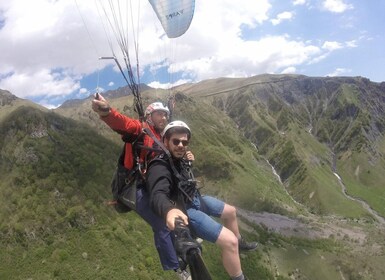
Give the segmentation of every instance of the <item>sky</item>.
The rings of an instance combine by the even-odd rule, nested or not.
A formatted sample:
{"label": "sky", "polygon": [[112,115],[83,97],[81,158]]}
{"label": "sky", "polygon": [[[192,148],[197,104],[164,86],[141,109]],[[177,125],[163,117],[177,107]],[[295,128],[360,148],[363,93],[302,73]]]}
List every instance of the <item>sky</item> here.
{"label": "sky", "polygon": [[[156,88],[166,88],[185,83],[195,83],[203,80],[221,77],[248,77],[265,73],[276,74],[297,74],[320,77],[331,76],[363,76],[375,82],[385,82],[385,1],[379,0],[196,0],[194,15],[190,26],[184,34],[177,38],[171,39],[167,37],[154,11],[148,1],[131,0],[133,27],[121,28],[127,41],[130,61],[133,66],[139,64],[139,68],[133,67],[141,82]],[[98,58],[116,56],[124,68],[120,49],[109,24],[108,0],[0,0],[0,89],[7,90],[18,97],[31,100],[48,108],[55,108],[68,99],[82,99],[97,91],[101,93],[127,85],[114,60]],[[125,0],[112,0],[120,3],[124,12]],[[137,56],[134,52],[137,45]]]}

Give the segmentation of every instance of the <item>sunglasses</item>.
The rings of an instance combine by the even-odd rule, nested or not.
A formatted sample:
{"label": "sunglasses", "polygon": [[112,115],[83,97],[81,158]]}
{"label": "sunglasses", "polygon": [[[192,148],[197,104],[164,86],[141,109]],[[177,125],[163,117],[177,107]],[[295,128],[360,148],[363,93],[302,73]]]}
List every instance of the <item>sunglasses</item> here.
{"label": "sunglasses", "polygon": [[178,146],[181,142],[183,146],[188,146],[189,142],[188,140],[183,140],[175,139],[170,140],[172,141],[173,145]]}

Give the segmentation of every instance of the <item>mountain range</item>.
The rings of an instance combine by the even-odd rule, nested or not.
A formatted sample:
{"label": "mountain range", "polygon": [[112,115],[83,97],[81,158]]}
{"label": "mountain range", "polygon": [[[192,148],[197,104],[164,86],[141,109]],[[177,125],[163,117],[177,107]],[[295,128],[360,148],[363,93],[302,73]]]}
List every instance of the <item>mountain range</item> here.
{"label": "mountain range", "polygon": [[[184,84],[173,89],[176,102],[174,117],[187,122],[192,130],[191,149],[195,155],[194,169],[203,193],[211,194],[239,207],[241,229],[247,237],[259,239],[261,250],[242,256],[244,272],[262,279],[381,279],[385,272],[381,264],[385,259],[382,232],[385,222],[385,83],[375,83],[363,77],[310,77],[299,75],[260,75],[248,78],[220,78],[193,84]],[[171,275],[161,271],[151,240],[151,232],[135,214],[118,215],[103,204],[110,198],[108,186],[122,143],[120,137],[108,128],[91,109],[91,96],[85,99],[68,101],[55,110],[49,110],[0,89],[0,194],[1,204],[0,209],[1,261],[0,278],[9,279],[119,279],[125,275],[132,279],[172,279]],[[136,116],[126,87],[103,94],[112,106],[128,116]],[[204,242],[204,256],[208,266],[218,279],[224,279],[217,248]],[[144,106],[154,101],[165,101],[171,92],[144,86],[141,91]],[[135,248],[129,252],[121,249],[123,244]]]}

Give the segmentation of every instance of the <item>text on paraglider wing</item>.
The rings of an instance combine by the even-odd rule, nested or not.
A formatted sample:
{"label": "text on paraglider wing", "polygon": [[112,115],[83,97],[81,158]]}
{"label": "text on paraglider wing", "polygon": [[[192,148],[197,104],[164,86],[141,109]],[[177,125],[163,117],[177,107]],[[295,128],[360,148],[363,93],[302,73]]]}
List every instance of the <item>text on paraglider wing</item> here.
{"label": "text on paraglider wing", "polygon": [[183,10],[179,10],[181,11],[174,12],[170,14],[166,15],[166,19],[169,20],[175,18],[173,17],[181,16],[183,14]]}

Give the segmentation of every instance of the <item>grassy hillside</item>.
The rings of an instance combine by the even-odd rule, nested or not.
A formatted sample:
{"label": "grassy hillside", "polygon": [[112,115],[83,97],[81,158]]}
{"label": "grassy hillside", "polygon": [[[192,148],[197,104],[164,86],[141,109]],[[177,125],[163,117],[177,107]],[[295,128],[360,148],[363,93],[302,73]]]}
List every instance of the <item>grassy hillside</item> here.
{"label": "grassy hillside", "polygon": [[[383,84],[372,83],[365,78],[316,78],[293,75],[262,75],[246,79],[217,79],[202,82],[196,85],[182,86],[186,94],[198,102],[203,102],[215,106],[232,119],[246,138],[257,146],[259,154],[267,158],[277,171],[290,194],[294,199],[303,204],[312,212],[322,214],[335,214],[345,217],[357,218],[371,216],[360,204],[344,195],[335,173],[339,174],[346,186],[347,193],[365,201],[374,209],[385,217],[385,212],[380,202],[384,189],[375,185],[385,186],[385,175],[384,154],[382,148],[385,142],[384,123],[385,104],[382,97],[385,91]],[[365,190],[364,183],[357,182],[354,173],[358,166],[349,167],[356,158],[361,158],[363,167],[369,165],[371,174],[366,182],[371,186],[365,187],[374,190],[370,196]]]}
{"label": "grassy hillside", "polygon": [[[91,127],[63,117],[55,113],[49,113],[30,107],[20,107],[7,116],[0,124],[0,149],[1,153],[0,176],[0,268],[0,279],[175,279],[174,272],[162,272],[153,243],[151,229],[134,213],[119,215],[104,203],[110,199],[109,185],[116,160],[120,152],[120,146],[96,133]],[[220,253],[214,245],[204,244],[209,270],[215,272],[215,279],[222,279],[226,276],[220,261]],[[272,275],[261,264],[255,263],[261,257],[257,251],[245,258],[245,270],[252,274]],[[260,272],[253,271],[260,267]]]}
{"label": "grassy hillside", "polygon": [[0,122],[15,110],[21,106],[29,106],[35,108],[39,108],[39,109],[44,111],[48,111],[48,109],[46,109],[28,100],[18,98],[10,93],[9,91],[3,90],[0,89]]}
{"label": "grassy hillside", "polygon": [[[271,168],[259,154],[250,141],[240,134],[234,122],[224,113],[210,105],[197,101],[182,94],[177,94],[174,119],[180,119],[186,121],[193,131],[193,139],[190,147],[196,157],[195,166],[196,173],[202,185],[204,193],[214,194],[238,206],[254,210],[276,211],[282,213],[287,212],[287,208],[297,213],[297,207],[286,193],[284,189],[272,172]],[[70,108],[58,108],[57,112],[83,122],[89,123],[92,127],[96,127],[101,134],[119,142],[119,137],[106,125],[99,120],[96,113],[91,110],[91,100],[87,99],[77,105]],[[135,117],[136,113],[131,109],[132,98],[123,96],[109,99],[110,105],[126,115]],[[158,100],[165,101],[168,94],[165,90],[143,92],[144,105]]]}
{"label": "grassy hillside", "polygon": [[[241,254],[243,269],[250,279],[378,279],[384,278],[385,245],[383,237],[383,228],[359,201],[364,201],[379,213],[383,214],[385,152],[384,129],[384,85],[373,83],[363,78],[315,78],[292,75],[263,75],[245,79],[216,79],[177,87],[175,119],[182,119],[189,124],[193,132],[191,148],[196,157],[194,165],[202,192],[215,195],[241,208],[262,216],[259,220],[244,216],[240,219],[241,232],[250,239],[258,239],[260,246],[256,252]],[[84,100],[75,100],[52,112],[30,107],[14,98],[11,103],[3,103],[0,112],[0,203],[0,279],[175,279],[173,273],[161,270],[149,227],[134,213],[118,215],[104,203],[110,198],[109,183],[121,145],[120,137],[106,126],[91,109],[91,97]],[[204,258],[214,279],[227,279],[220,261],[220,253],[214,245],[203,242]],[[132,99],[123,94],[124,89],[105,94],[113,107],[130,116],[137,116],[131,107]],[[168,95],[167,91],[147,89],[143,94],[144,105],[157,100],[165,101]],[[347,197],[336,174],[340,176],[346,189]],[[279,175],[280,180],[274,175],[272,165]]]}
{"label": "grassy hillside", "polygon": [[64,118],[56,114],[43,112],[30,107],[21,107],[12,112],[1,124],[0,131],[2,136],[0,140],[1,159],[0,170],[0,252],[0,279],[121,279],[129,275],[130,279],[171,279],[170,273],[162,273],[152,241],[150,228],[133,213],[118,215],[104,203],[110,199],[109,185],[112,173],[120,147],[95,133],[89,127]]}

